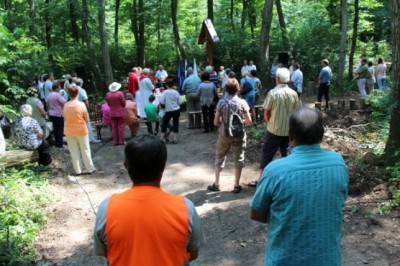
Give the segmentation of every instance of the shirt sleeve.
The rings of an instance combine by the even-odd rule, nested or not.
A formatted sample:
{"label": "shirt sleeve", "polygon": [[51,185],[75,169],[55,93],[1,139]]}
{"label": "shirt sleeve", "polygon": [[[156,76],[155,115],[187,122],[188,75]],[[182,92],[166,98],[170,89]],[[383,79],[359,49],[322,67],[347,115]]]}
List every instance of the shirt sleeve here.
{"label": "shirt sleeve", "polygon": [[89,100],[88,99],[88,97],[86,92],[82,87],[80,91],[79,89],[79,94],[80,94],[83,101]]}
{"label": "shirt sleeve", "polygon": [[40,109],[44,109],[43,103],[39,100],[36,101],[36,106]]}
{"label": "shirt sleeve", "polygon": [[200,249],[206,242],[206,241],[203,229],[200,220],[193,203],[188,199],[186,197],[185,200],[187,206],[189,217],[189,234],[187,246],[187,251],[196,251]]}
{"label": "shirt sleeve", "polygon": [[269,110],[273,109],[272,108],[272,93],[268,93],[263,105],[263,108]]}
{"label": "shirt sleeve", "polygon": [[97,212],[93,238],[94,238],[94,254],[100,256],[107,257],[107,249],[106,228],[106,213],[109,201],[109,198],[106,198],[100,205]]}
{"label": "shirt sleeve", "polygon": [[250,202],[250,208],[254,210],[262,213],[266,213],[268,217],[269,216],[269,212],[270,206],[272,202],[272,195],[271,191],[273,191],[272,185],[271,182],[272,177],[267,175],[266,167],[263,172],[262,176],[258,184],[257,185],[256,191],[251,201]]}

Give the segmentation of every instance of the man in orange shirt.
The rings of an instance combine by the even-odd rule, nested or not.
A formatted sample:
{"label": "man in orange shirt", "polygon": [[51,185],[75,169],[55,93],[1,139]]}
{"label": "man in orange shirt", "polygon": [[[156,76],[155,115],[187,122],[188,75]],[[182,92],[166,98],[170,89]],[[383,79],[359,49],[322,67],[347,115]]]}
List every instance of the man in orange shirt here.
{"label": "man in orange shirt", "polygon": [[107,257],[109,265],[121,265],[125,266],[136,265],[162,265],[169,266],[182,265],[197,258],[200,247],[205,244],[205,238],[199,218],[192,202],[184,197],[170,194],[165,192],[160,188],[160,184],[167,160],[167,150],[165,145],[158,137],[147,135],[141,135],[132,139],[125,147],[125,166],[133,183],[133,187],[122,193],[113,195],[103,201],[99,207],[96,220],[94,235],[94,250],[96,255]]}

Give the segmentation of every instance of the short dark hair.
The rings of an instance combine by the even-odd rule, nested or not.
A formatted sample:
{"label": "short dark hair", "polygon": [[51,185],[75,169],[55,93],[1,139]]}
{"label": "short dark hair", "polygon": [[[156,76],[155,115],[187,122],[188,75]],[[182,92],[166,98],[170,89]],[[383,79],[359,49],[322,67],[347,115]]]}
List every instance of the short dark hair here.
{"label": "short dark hair", "polygon": [[174,86],[175,82],[173,78],[168,77],[165,81],[165,84],[170,88],[172,88]]}
{"label": "short dark hair", "polygon": [[54,81],[52,84],[52,90],[55,91],[59,86],[60,88],[60,83],[58,81]]}
{"label": "short dark hair", "polygon": [[135,137],[127,143],[124,151],[125,155],[125,165],[130,177],[134,184],[137,184],[153,182],[161,179],[166,164],[167,156],[167,150],[164,142],[157,137],[149,135],[143,135]]}
{"label": "short dark hair", "polygon": [[253,69],[250,71],[251,76],[256,77],[257,77],[258,73],[257,75],[257,70]]}
{"label": "short dark hair", "polygon": [[307,108],[303,107],[295,110],[292,114],[289,119],[289,138],[295,140],[296,144],[301,145],[307,145],[316,144],[321,142],[323,137],[324,131],[322,116],[320,111],[316,109]]}
{"label": "short dark hair", "polygon": [[372,61],[368,61],[368,66],[371,66],[369,67],[373,66],[373,62]]}
{"label": "short dark hair", "polygon": [[150,101],[148,102],[153,102],[155,100],[155,96],[154,95],[150,95],[148,99]]}
{"label": "short dark hair", "polygon": [[201,75],[201,80],[204,81],[209,81],[210,79],[210,74],[207,72],[203,72]]}

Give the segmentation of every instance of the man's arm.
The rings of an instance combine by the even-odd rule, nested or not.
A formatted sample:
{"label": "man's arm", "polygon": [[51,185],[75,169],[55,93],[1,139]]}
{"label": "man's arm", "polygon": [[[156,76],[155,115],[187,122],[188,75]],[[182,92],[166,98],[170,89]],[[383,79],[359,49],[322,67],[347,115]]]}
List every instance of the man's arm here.
{"label": "man's arm", "polygon": [[263,223],[267,223],[267,217],[266,213],[264,213],[257,211],[253,209],[251,209],[250,212],[250,217],[251,219],[256,221],[259,222]]}
{"label": "man's arm", "polygon": [[220,120],[221,116],[221,113],[217,111],[214,118],[214,124],[217,128],[218,127],[221,125],[221,118]]}
{"label": "man's arm", "polygon": [[204,246],[206,241],[203,229],[201,224],[200,219],[195,209],[194,205],[191,201],[186,198],[185,197],[185,202],[187,206],[189,218],[189,233],[190,233],[187,245],[187,250],[190,254],[189,261],[195,260],[198,256],[199,250],[202,246]]}
{"label": "man's arm", "polygon": [[271,110],[267,109],[264,109],[264,119],[266,123],[268,123],[270,119],[271,115]]}

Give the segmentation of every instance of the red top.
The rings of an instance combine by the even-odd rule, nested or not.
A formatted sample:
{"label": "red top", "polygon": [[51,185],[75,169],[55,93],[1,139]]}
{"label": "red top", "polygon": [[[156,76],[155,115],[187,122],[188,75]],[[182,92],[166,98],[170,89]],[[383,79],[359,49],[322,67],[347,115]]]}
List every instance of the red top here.
{"label": "red top", "polygon": [[139,89],[139,81],[137,75],[134,73],[130,73],[128,77],[128,82],[127,86],[128,88],[128,92],[135,96],[136,91],[140,90]]}

